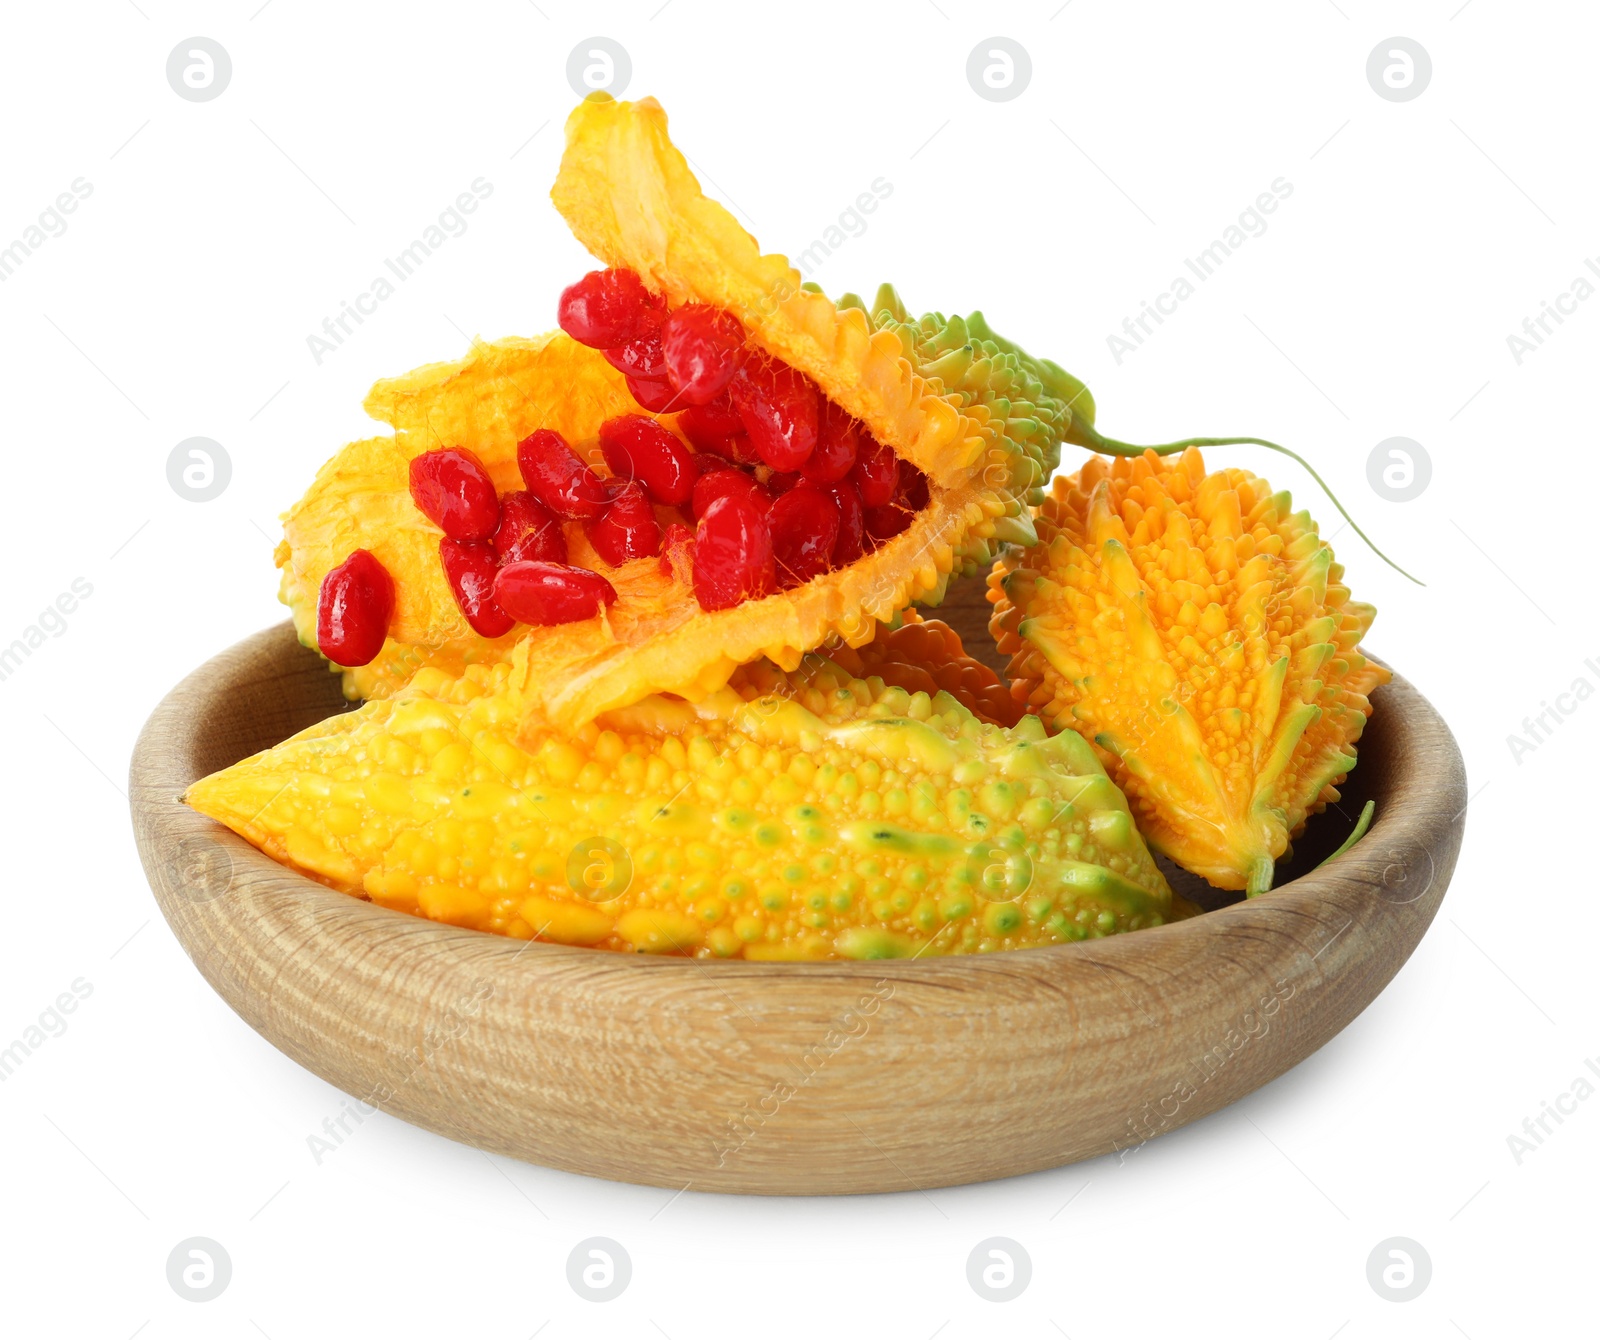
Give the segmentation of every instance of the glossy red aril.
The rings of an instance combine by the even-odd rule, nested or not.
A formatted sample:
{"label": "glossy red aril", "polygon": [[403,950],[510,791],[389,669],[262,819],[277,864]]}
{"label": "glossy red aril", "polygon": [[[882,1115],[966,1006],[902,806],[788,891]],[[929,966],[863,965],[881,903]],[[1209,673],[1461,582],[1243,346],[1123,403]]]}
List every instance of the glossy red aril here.
{"label": "glossy red aril", "polygon": [[809,459],[816,445],[818,432],[819,397],[816,386],[796,370],[759,355],[746,360],[730,384],[730,395],[755,451],[762,461],[778,471],[796,471]]}
{"label": "glossy red aril", "polygon": [[459,608],[473,630],[485,638],[496,638],[509,631],[514,622],[497,604],[494,597],[494,586],[500,560],[491,544],[483,541],[468,542],[445,537],[440,541],[440,558],[446,577]]}
{"label": "glossy red aril", "polygon": [[848,477],[856,489],[863,506],[869,509],[887,505],[893,501],[899,484],[899,462],[891,448],[875,441],[863,442],[855,465]]}
{"label": "glossy red aril", "polygon": [[662,343],[668,376],[686,405],[706,404],[716,398],[728,384],[737,367],[738,355],[744,344],[744,330],[740,322],[729,313],[705,304],[691,303],[678,308],[667,317],[662,328]]}
{"label": "glossy red aril", "polygon": [[558,517],[567,520],[583,520],[598,516],[607,505],[608,499],[603,479],[579,458],[559,433],[542,428],[524,439],[518,446],[518,466],[529,491]]}
{"label": "glossy red aril", "polygon": [[783,495],[800,483],[802,478],[799,472],[774,472],[769,472],[765,481],[765,486],[770,495],[775,498]]}
{"label": "glossy red aril", "polygon": [[730,609],[746,600],[761,598],[772,593],[775,583],[772,543],[765,519],[755,505],[745,499],[731,495],[714,500],[698,522],[694,543],[693,584],[696,597],[703,610]]}
{"label": "glossy red aril", "polygon": [[[507,493],[500,498],[501,521],[491,540],[497,555],[503,560],[516,548],[528,557],[546,557],[554,561],[565,561],[565,540],[556,516],[528,491],[516,490]],[[540,552],[529,552],[530,547]]]}
{"label": "glossy red aril", "polygon": [[668,381],[625,376],[625,383],[631,396],[644,409],[652,413],[668,412],[678,407],[678,394]]}
{"label": "glossy red aril", "polygon": [[368,664],[380,651],[386,638],[395,602],[394,582],[380,561],[369,550],[357,549],[345,560],[326,574],[320,587],[317,622],[317,642],[322,654],[337,665],[351,667]]}
{"label": "glossy red aril", "polygon": [[500,522],[500,506],[493,483],[481,462],[472,452],[459,448],[449,448],[424,453],[412,459],[409,466],[410,493],[418,509],[451,538],[462,540],[483,540],[494,534]]}
{"label": "glossy red aril", "polygon": [[743,498],[764,515],[771,503],[770,496],[748,472],[734,468],[718,468],[701,475],[693,485],[691,510],[696,519],[702,517],[713,502],[722,497],[735,495]]}
{"label": "glossy red aril", "polygon": [[768,514],[777,579],[780,589],[795,586],[827,571],[839,532],[840,518],[838,505],[826,491],[802,483],[775,500]]}
{"label": "glossy red aril", "polygon": [[568,562],[568,551],[565,537],[559,526],[551,526],[536,530],[527,531],[498,555],[501,564],[519,561],[545,561],[563,563]]}
{"label": "glossy red aril", "polygon": [[744,432],[742,420],[726,393],[707,404],[687,407],[680,415],[677,426],[698,450],[727,455],[726,440]]}
{"label": "glossy red aril", "polygon": [[611,567],[617,567],[630,560],[653,556],[659,552],[661,540],[660,524],[639,482],[630,481],[616,488],[608,507],[601,516],[585,523],[585,534],[598,555]]}
{"label": "glossy red aril", "polygon": [[840,525],[832,556],[832,566],[836,568],[847,566],[862,557],[865,551],[864,513],[859,496],[853,485],[846,481],[834,486],[828,490],[839,510]]}
{"label": "glossy red aril", "polygon": [[844,478],[856,464],[860,440],[859,424],[842,409],[830,401],[823,400],[817,445],[812,455],[800,470],[807,482],[819,485],[833,484]]}
{"label": "glossy red aril", "polygon": [[517,621],[534,626],[547,626],[588,619],[616,600],[615,588],[602,575],[584,569],[557,563],[532,561],[512,563],[501,569],[495,580],[494,598],[508,615]]}
{"label": "glossy red aril", "polygon": [[590,272],[562,292],[558,306],[558,321],[563,331],[575,340],[593,348],[606,349],[623,344],[645,333],[660,320],[659,302],[651,296],[635,272],[623,268]]}
{"label": "glossy red aril", "polygon": [[876,542],[882,543],[904,532],[910,526],[914,513],[893,503],[885,506],[868,508],[864,510],[864,523],[867,534]]}
{"label": "glossy red aril", "polygon": [[926,475],[909,461],[901,460],[899,464],[896,504],[913,513],[920,511],[927,506],[929,499],[928,481]]}
{"label": "glossy red aril", "polygon": [[605,462],[616,478],[638,480],[653,502],[668,506],[680,506],[689,500],[699,471],[694,453],[657,421],[642,415],[621,415],[605,421],[599,429],[599,442]]}
{"label": "glossy red aril", "polygon": [[663,380],[666,376],[666,363],[659,330],[651,330],[645,334],[603,351],[604,358],[615,368],[628,376],[644,380]]}

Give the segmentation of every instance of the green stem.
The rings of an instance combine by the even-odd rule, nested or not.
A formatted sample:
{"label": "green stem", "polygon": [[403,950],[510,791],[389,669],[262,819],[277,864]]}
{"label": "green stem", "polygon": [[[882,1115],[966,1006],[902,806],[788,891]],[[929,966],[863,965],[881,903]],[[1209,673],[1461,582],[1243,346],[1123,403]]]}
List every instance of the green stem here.
{"label": "green stem", "polygon": [[1268,892],[1272,887],[1275,874],[1275,864],[1270,856],[1262,856],[1252,862],[1247,881],[1246,894],[1248,898],[1253,898]]}
{"label": "green stem", "polygon": [[1349,525],[1374,553],[1393,569],[1419,586],[1426,585],[1389,558],[1365,533],[1310,463],[1292,450],[1267,440],[1253,437],[1196,437],[1148,447],[1123,442],[1103,436],[1093,425],[1075,417],[1066,436],[1068,441],[1104,454],[1120,456],[1138,456],[1148,450],[1162,456],[1178,453],[1190,447],[1216,447],[1234,445],[1257,445],[1279,453],[1297,462],[1317,483]]}
{"label": "green stem", "polygon": [[1344,842],[1328,857],[1319,865],[1325,865],[1349,851],[1367,832],[1371,824],[1375,811],[1375,802],[1369,799],[1364,805],[1354,829]]}

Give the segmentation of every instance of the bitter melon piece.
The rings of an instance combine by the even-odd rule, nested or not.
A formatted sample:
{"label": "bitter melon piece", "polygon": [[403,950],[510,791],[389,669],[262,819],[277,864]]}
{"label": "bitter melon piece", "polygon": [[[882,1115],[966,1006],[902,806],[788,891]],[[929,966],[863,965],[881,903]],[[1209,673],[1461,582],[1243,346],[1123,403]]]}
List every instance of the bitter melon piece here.
{"label": "bitter melon piece", "polygon": [[459,677],[425,666],[393,697],[368,702],[191,786],[185,799],[280,860],[334,887],[392,908],[479,930],[622,950],[749,958],[865,958],[998,950],[1060,943],[1161,924],[1172,910],[1171,892],[1140,837],[1122,796],[1083,741],[1069,732],[1050,739],[1034,717],[1013,730],[983,723],[946,692],[909,694],[874,677],[862,681],[814,652],[792,673],[760,660],[696,704],[653,694],[575,731],[520,735],[524,642],[502,663],[468,665]]}
{"label": "bitter melon piece", "polygon": [[1307,513],[1292,511],[1290,497],[1243,469],[1207,473],[1200,452],[1192,447],[1177,457],[1091,458],[1075,476],[1058,478],[1036,516],[1040,545],[1004,557],[991,574],[992,630],[1010,661],[1013,691],[1051,724],[1088,739],[1125,793],[1149,845],[1218,887],[1260,893],[1271,887],[1274,863],[1311,815],[1338,798],[1337,788],[1356,761],[1355,747],[1372,710],[1369,695],[1390,673],[1358,650],[1376,611],[1351,599],[1340,566]]}
{"label": "bitter melon piece", "polygon": [[463,363],[431,366],[373,389],[367,409],[395,429],[394,437],[354,444],[332,462],[286,521],[283,592],[306,642],[322,577],[358,546],[374,551],[395,578],[398,598],[389,641],[374,662],[346,675],[346,693],[367,698],[393,692],[423,664],[458,672],[470,663],[502,660],[518,645],[531,733],[552,722],[571,727],[656,691],[698,698],[724,684],[737,666],[762,657],[793,668],[805,652],[831,642],[858,647],[908,602],[937,602],[950,575],[988,564],[996,542],[1032,540],[1027,503],[1055,467],[1072,412],[1056,392],[1082,386],[994,335],[980,317],[910,321],[893,289],[881,290],[873,318],[856,299],[836,305],[807,287],[782,255],[765,254],[722,206],[708,199],[667,135],[665,115],[653,100],[621,104],[597,93],[574,110],[553,198],[580,240],[610,265],[637,273],[652,294],[673,307],[697,302],[737,316],[751,346],[808,376],[826,396],[927,477],[927,499],[907,528],[848,565],[730,609],[702,610],[673,566],[641,558],[612,569],[599,559],[575,522],[564,527],[574,563],[603,572],[617,592],[616,603],[592,619],[485,640],[470,633],[439,570],[436,530],[410,505],[401,467],[423,451],[456,446],[475,453],[500,489],[516,488],[515,444],[539,427],[554,428],[592,462],[601,423],[637,408],[622,377],[599,354],[560,335],[477,346]]}

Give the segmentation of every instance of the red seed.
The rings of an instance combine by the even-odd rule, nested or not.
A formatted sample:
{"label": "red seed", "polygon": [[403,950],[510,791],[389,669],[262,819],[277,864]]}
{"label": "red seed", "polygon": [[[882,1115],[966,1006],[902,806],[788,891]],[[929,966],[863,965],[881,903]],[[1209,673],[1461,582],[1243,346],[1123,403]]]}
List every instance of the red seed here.
{"label": "red seed", "polygon": [[732,608],[746,600],[762,598],[773,592],[775,580],[771,537],[762,514],[751,502],[736,496],[726,496],[713,501],[698,522],[694,544],[693,585],[697,601],[705,611]]}
{"label": "red seed", "polygon": [[[503,562],[514,547],[522,547],[524,557],[540,557],[555,561],[565,562],[565,541],[558,519],[532,494],[523,489],[505,493],[501,499],[501,522],[491,541],[497,554]],[[526,552],[529,546],[541,552]]]}
{"label": "red seed", "polygon": [[875,441],[863,442],[855,467],[847,477],[857,490],[864,507],[869,509],[884,506],[893,501],[899,484],[898,460],[891,448]]}
{"label": "red seed", "polygon": [[908,461],[902,459],[899,464],[896,504],[912,512],[917,512],[927,506],[929,499],[928,480],[924,473]]}
{"label": "red seed", "polygon": [[518,446],[518,463],[523,479],[535,497],[560,518],[568,520],[588,519],[599,515],[609,501],[603,480],[578,457],[560,434],[550,429],[540,429],[524,439]]}
{"label": "red seed", "polygon": [[741,323],[729,313],[704,304],[692,303],[676,309],[667,318],[662,329],[662,344],[668,375],[685,405],[703,405],[715,399],[724,389],[736,370],[738,354],[744,344],[745,334]]}
{"label": "red seed", "polygon": [[802,478],[799,472],[782,472],[770,471],[767,476],[765,486],[770,494],[775,498],[783,495],[800,483]]}
{"label": "red seed", "polygon": [[625,376],[625,383],[631,396],[640,407],[652,413],[663,413],[679,407],[679,395],[668,381]]}
{"label": "red seed", "polygon": [[485,638],[496,638],[509,631],[514,622],[495,602],[494,588],[500,561],[492,545],[484,541],[468,542],[445,537],[440,541],[440,560],[459,609],[473,630]]}
{"label": "red seed", "polygon": [[733,495],[740,496],[764,514],[771,505],[770,496],[750,474],[735,468],[718,468],[701,475],[695,482],[692,492],[692,514],[698,520],[718,498]]}
{"label": "red seed", "polygon": [[739,413],[725,393],[709,403],[687,407],[679,417],[677,427],[698,450],[719,450],[716,446],[708,444],[725,442],[729,438],[744,431]]}
{"label": "red seed", "polygon": [[606,361],[619,371],[638,379],[661,380],[666,377],[666,363],[659,330],[653,330],[617,346],[606,348],[603,352]]}
{"label": "red seed", "polygon": [[840,528],[831,558],[832,566],[836,568],[847,566],[862,557],[865,551],[864,513],[859,496],[853,485],[846,480],[828,490],[838,507],[840,515]]}
{"label": "red seed", "polygon": [[663,536],[660,566],[663,575],[686,585],[692,584],[694,541],[694,532],[687,526],[680,523],[672,523],[666,529]]}
{"label": "red seed", "polygon": [[802,483],[775,500],[768,515],[778,584],[783,589],[798,585],[828,570],[840,527],[840,515],[837,503],[826,491]]}
{"label": "red seed", "polygon": [[637,273],[625,268],[591,272],[562,292],[558,306],[558,323],[570,337],[590,347],[604,349],[623,344],[643,334],[660,320],[660,303],[646,290]]}
{"label": "red seed", "polygon": [[520,561],[542,561],[567,563],[568,551],[565,537],[557,524],[542,529],[529,531],[499,554],[501,564]]}
{"label": "red seed", "polygon": [[800,471],[808,482],[820,485],[832,484],[844,478],[856,464],[860,440],[859,424],[841,408],[830,401],[823,400],[817,445],[812,455]]}
{"label": "red seed", "polygon": [[748,358],[730,384],[730,395],[757,455],[774,470],[797,471],[810,457],[817,442],[819,398],[815,385],[797,371],[763,356]]}
{"label": "red seed", "polygon": [[322,654],[337,665],[348,667],[365,665],[377,656],[385,641],[396,598],[393,580],[381,562],[369,550],[357,549],[325,575],[319,591],[317,642]]}
{"label": "red seed", "polygon": [[495,581],[494,596],[501,606],[514,620],[534,626],[547,626],[588,619],[616,600],[616,593],[610,582],[598,573],[564,564],[532,561],[512,563],[501,569]]}
{"label": "red seed", "polygon": [[864,523],[867,534],[876,542],[882,543],[900,534],[909,527],[914,515],[911,511],[897,505],[892,504],[879,507],[866,508],[864,512]]}
{"label": "red seed", "polygon": [[500,506],[493,483],[479,459],[471,452],[458,447],[427,452],[412,459],[409,466],[410,493],[418,509],[452,538],[463,540],[483,540],[494,534],[500,522]]}
{"label": "red seed", "polygon": [[604,421],[598,435],[603,457],[615,478],[638,480],[653,502],[668,506],[679,506],[689,501],[699,471],[694,453],[656,420],[640,415],[623,415]]}
{"label": "red seed", "polygon": [[660,549],[661,529],[651,505],[639,483],[631,481],[616,488],[608,507],[601,516],[585,523],[585,533],[596,552],[608,566],[617,567],[630,560],[657,555]]}

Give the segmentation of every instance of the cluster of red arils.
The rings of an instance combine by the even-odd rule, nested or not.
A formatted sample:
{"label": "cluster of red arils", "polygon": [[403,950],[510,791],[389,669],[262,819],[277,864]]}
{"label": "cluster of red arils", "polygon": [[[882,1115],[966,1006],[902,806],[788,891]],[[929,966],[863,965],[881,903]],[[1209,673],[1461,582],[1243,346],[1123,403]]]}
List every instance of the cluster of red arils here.
{"label": "cluster of red arils", "polygon": [[[694,450],[648,415],[620,415],[600,425],[599,445],[611,477],[594,471],[556,431],[539,429],[517,447],[524,489],[499,495],[482,463],[470,450],[454,447],[424,453],[410,462],[410,491],[419,510],[441,529],[440,562],[458,606],[474,632],[494,639],[519,623],[546,626],[590,618],[617,598],[605,576],[570,563],[562,522],[580,522],[591,547],[609,567],[659,554],[664,570],[689,581],[702,609],[726,609],[845,566],[905,530],[928,501],[927,478],[831,401],[803,374],[747,344],[742,324],[729,313],[695,302],[670,310],[629,269],[591,272],[562,293],[558,317],[563,330],[624,373],[631,395],[650,414],[679,411],[678,426]],[[318,646],[337,665],[366,665],[383,646],[394,607],[394,581],[373,553],[358,549],[323,579],[318,608]]]}
{"label": "cluster of red arils", "polygon": [[664,507],[688,507],[695,524],[692,538],[683,523],[668,523],[665,561],[676,570],[686,563],[697,599],[708,610],[730,607],[845,566],[905,529],[928,500],[926,477],[821,393],[805,375],[747,344],[741,322],[723,310],[693,302],[670,310],[631,270],[608,269],[589,273],[561,294],[557,320],[570,337],[601,352],[622,373],[635,400],[651,413],[679,411],[678,428],[697,450],[689,454],[672,434],[631,429],[638,443],[619,461],[606,440],[613,423],[651,423],[632,415],[601,427],[602,450],[615,475],[642,483],[648,498]]}
{"label": "cluster of red arils", "polygon": [[[419,510],[445,532],[440,542],[440,562],[457,604],[472,629],[490,639],[507,633],[517,622],[543,627],[589,618],[617,599],[613,585],[598,573],[570,564],[561,520],[583,519],[593,547],[613,566],[639,554],[631,551],[631,521],[641,506],[649,529],[657,528],[654,517],[638,489],[612,488],[571,453],[557,434],[541,430],[519,446],[519,465],[528,488],[498,495],[481,461],[468,449],[450,448],[424,453],[410,462],[410,493]],[[544,449],[551,439],[560,454]]]}

